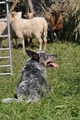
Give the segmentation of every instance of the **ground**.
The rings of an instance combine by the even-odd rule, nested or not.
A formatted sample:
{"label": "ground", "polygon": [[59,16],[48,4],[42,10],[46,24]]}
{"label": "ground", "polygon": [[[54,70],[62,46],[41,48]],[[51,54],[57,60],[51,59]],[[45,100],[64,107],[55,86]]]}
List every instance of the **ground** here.
{"label": "ground", "polygon": [[[24,50],[21,47],[21,42],[22,41],[18,40],[18,49],[16,50],[14,46],[12,49],[12,59],[13,75],[11,76],[0,76],[0,119],[3,120],[80,120],[80,45],[76,44],[77,43],[66,42],[64,41],[62,42],[58,40],[57,43],[55,40],[52,44],[48,43],[47,46],[46,52],[51,53],[56,53],[57,55],[57,59],[54,61],[59,64],[59,68],[47,68],[47,81],[52,88],[54,92],[49,95],[49,96],[44,98],[38,102],[34,104],[29,103],[29,104],[22,103],[24,104],[18,103],[4,104],[1,102],[3,98],[11,97],[15,97],[16,91],[17,86],[21,79],[21,73],[24,66],[28,57]],[[38,41],[39,40],[34,39],[33,42],[33,46],[28,46],[28,49],[33,49],[34,51],[38,51],[39,46]],[[7,42],[5,41],[3,41],[3,47],[5,47],[7,46]],[[1,64],[5,62],[6,61],[1,61],[0,60]],[[5,69],[6,73],[8,69]]]}

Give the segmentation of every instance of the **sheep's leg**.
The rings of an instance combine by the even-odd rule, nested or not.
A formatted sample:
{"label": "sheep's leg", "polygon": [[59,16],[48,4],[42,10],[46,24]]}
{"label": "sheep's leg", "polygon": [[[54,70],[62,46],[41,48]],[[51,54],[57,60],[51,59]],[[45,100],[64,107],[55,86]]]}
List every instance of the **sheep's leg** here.
{"label": "sheep's leg", "polygon": [[15,44],[17,50],[17,38],[15,38]]}
{"label": "sheep's leg", "polygon": [[0,48],[2,48],[2,40],[0,40]]}
{"label": "sheep's leg", "polygon": [[22,44],[24,49],[25,48],[24,41],[24,39],[22,39]]}
{"label": "sheep's leg", "polygon": [[30,43],[32,43],[32,38],[30,38]]}
{"label": "sheep's leg", "polygon": [[55,32],[54,33],[55,38],[57,36]]}
{"label": "sheep's leg", "polygon": [[25,41],[25,49],[28,45],[28,38],[26,38]]}
{"label": "sheep's leg", "polygon": [[54,31],[54,36],[57,43],[57,35]]}
{"label": "sheep's leg", "polygon": [[44,37],[44,50],[46,50],[46,48],[47,42],[46,37]]}
{"label": "sheep's leg", "polygon": [[39,38],[39,44],[40,42],[39,51],[43,50],[42,49],[42,44],[43,42],[41,38]]}
{"label": "sheep's leg", "polygon": [[13,38],[11,38],[11,46],[13,49]]}

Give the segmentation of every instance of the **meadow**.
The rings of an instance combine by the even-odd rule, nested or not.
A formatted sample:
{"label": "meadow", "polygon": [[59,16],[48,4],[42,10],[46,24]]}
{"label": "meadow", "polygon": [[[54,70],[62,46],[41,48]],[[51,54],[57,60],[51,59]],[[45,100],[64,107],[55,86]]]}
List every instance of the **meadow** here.
{"label": "meadow", "polygon": [[[25,64],[27,59],[29,58],[25,51],[26,50],[23,50],[20,44],[21,42],[22,41],[18,40],[18,50],[17,48],[16,50],[14,46],[11,51],[12,53],[12,61],[13,75],[10,75],[0,76],[0,120],[80,120],[80,46],[79,44],[70,42],[57,40],[52,43],[48,43],[47,46],[46,52],[49,53],[55,53],[57,54],[57,58],[54,63],[58,63],[59,67],[60,68],[46,68],[47,72],[47,81],[52,88],[53,89],[53,93],[50,93],[48,97],[45,97],[40,100],[36,103],[31,103],[27,104],[23,103],[18,103],[4,104],[2,103],[2,99],[10,97],[15,97],[16,93],[16,90],[17,86],[21,79],[21,73],[23,68]],[[28,46],[28,49],[35,51],[38,51],[39,43],[38,45],[38,40],[34,39],[33,41],[33,45]],[[7,44],[4,40],[3,42],[3,47],[5,47],[8,45]],[[0,61],[2,65],[5,61]],[[5,70],[5,72],[9,71],[5,68],[3,71]],[[2,56],[3,54],[4,53],[0,53]],[[0,67],[1,71],[2,71],[2,70]]]}

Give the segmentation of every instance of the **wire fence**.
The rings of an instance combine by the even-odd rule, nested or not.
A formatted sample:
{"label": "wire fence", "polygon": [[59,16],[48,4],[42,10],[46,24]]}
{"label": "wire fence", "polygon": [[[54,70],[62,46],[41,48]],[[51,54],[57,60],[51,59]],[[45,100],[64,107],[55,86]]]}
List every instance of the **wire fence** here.
{"label": "wire fence", "polygon": [[[43,9],[42,9],[42,6],[46,9],[46,7],[50,7],[52,4],[54,4],[55,0],[32,0],[33,7],[35,12],[39,11],[40,13]],[[20,0],[20,2],[18,3],[17,4],[15,8],[14,11],[19,12],[19,11],[22,11],[22,17],[24,17],[24,14],[25,14],[26,10],[25,10],[25,2],[22,2],[22,0]],[[3,4],[3,5],[0,5],[0,18],[4,18],[6,16],[6,6]],[[9,2],[9,10],[11,7],[12,6],[13,2]],[[2,0],[0,0],[1,2]],[[41,6],[41,5],[43,5]]]}
{"label": "wire fence", "polygon": [[[19,2],[19,4],[18,2],[14,10],[15,11],[17,12],[22,11],[22,16],[25,12],[25,3],[23,3]],[[0,5],[0,19],[5,17],[6,15],[6,5],[2,4],[4,5]],[[11,7],[13,3],[14,2],[9,2],[9,11]]]}

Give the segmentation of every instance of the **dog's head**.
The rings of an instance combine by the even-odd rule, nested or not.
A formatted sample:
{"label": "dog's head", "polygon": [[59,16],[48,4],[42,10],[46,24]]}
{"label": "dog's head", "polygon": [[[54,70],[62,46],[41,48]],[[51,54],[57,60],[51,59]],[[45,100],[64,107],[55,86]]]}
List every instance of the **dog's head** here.
{"label": "dog's head", "polygon": [[48,54],[44,52],[36,52],[38,53],[34,52],[30,51],[31,50],[26,50],[26,52],[28,55],[30,57],[40,63],[43,63],[45,67],[58,67],[58,64],[54,63],[53,61],[56,59],[57,55],[55,54]]}

